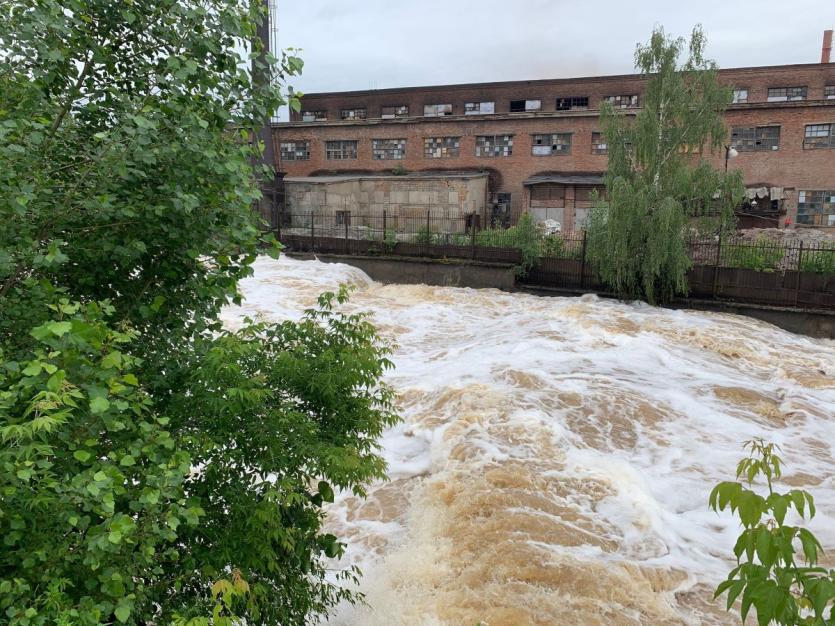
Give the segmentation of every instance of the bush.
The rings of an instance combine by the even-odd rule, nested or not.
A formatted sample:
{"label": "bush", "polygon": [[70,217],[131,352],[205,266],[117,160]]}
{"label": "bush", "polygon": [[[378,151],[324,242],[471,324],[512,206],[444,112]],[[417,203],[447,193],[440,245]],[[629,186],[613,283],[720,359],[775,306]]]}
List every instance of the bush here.
{"label": "bush", "polygon": [[507,229],[496,229],[492,228],[479,231],[476,235],[476,245],[486,247],[495,247],[514,248],[521,251],[522,261],[516,268],[517,275],[525,276],[541,255],[542,247],[541,243],[542,235],[529,213],[524,213],[520,217],[516,225]]}
{"label": "bush", "polygon": [[819,273],[831,275],[835,275],[835,250],[818,250],[814,251],[804,251],[801,258],[800,265],[800,270],[802,271]]}
{"label": "bush", "polygon": [[780,268],[786,251],[780,244],[760,236],[754,243],[738,242],[723,244],[721,250],[720,261],[723,266],[751,269],[764,272],[772,272]]}

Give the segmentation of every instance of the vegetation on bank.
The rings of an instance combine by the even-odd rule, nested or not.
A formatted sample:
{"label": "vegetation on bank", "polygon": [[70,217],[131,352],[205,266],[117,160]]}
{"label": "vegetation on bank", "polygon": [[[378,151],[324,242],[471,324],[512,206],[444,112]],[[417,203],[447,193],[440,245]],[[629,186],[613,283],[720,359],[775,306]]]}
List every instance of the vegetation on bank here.
{"label": "vegetation on bank", "polygon": [[[260,196],[251,168],[262,147],[249,141],[260,122],[285,101],[276,86],[253,83],[240,52],[254,38],[261,4],[240,0],[61,0],[15,3],[0,10],[0,416],[0,615],[11,625],[184,624],[307,624],[342,600],[358,599],[344,584],[359,575],[356,569],[325,577],[345,547],[338,537],[322,532],[322,507],[340,488],[361,495],[369,482],[385,475],[376,439],[394,420],[391,391],[380,383],[389,352],[365,317],[336,312],[347,293],[326,294],[300,321],[275,324],[248,320],[235,332],[222,329],[220,308],[239,299],[238,281],[250,274],[259,248],[260,226],[251,206]],[[301,69],[299,58],[288,56],[260,68],[278,80]]]}

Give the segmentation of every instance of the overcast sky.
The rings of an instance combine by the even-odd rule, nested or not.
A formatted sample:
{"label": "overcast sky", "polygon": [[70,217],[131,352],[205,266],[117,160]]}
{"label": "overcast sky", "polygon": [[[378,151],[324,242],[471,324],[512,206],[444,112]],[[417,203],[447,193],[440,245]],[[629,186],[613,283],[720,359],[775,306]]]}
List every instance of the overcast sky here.
{"label": "overcast sky", "polygon": [[301,48],[305,66],[303,75],[292,80],[293,86],[304,92],[331,91],[474,82],[570,77],[631,72],[635,43],[648,39],[654,25],[660,24],[671,34],[687,35],[695,24],[702,23],[708,38],[708,55],[724,67],[819,62],[823,31],[835,25],[835,0],[553,0],[306,0],[294,2],[278,1],[279,46]]}

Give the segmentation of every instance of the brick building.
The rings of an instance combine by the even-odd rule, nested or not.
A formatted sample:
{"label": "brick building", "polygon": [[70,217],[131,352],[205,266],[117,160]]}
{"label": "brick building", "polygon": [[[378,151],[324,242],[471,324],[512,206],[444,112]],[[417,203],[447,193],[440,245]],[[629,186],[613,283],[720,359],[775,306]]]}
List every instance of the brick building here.
{"label": "brick building", "polygon": [[[599,189],[607,166],[606,146],[599,134],[599,104],[607,98],[629,115],[640,108],[645,80],[635,74],[567,79],[521,81],[307,94],[302,98],[302,111],[273,128],[278,170],[288,177],[287,198],[293,197],[292,186],[318,176],[332,177],[400,173],[482,172],[488,174],[486,205],[494,216],[531,211],[538,219],[554,219],[566,230],[583,226],[593,189]],[[742,170],[749,198],[741,212],[752,224],[835,227],[835,63],[829,63],[825,49],[821,63],[721,70],[720,80],[734,89],[734,103],[727,109],[728,144],[739,154],[729,161],[729,168]],[[707,155],[716,167],[725,167],[726,149]]]}

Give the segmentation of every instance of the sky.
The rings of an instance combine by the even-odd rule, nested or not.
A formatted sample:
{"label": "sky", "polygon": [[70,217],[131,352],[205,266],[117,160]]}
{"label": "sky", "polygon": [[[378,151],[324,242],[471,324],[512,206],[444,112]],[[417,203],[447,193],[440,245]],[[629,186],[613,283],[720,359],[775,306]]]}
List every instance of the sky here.
{"label": "sky", "polygon": [[300,48],[305,65],[302,76],[292,78],[291,85],[302,93],[477,82],[554,78],[631,73],[636,43],[648,40],[654,26],[661,24],[670,35],[688,35],[695,24],[702,24],[708,38],[708,56],[727,67],[819,62],[823,31],[835,25],[835,0],[578,0],[308,0],[293,2],[278,1],[278,46]]}

